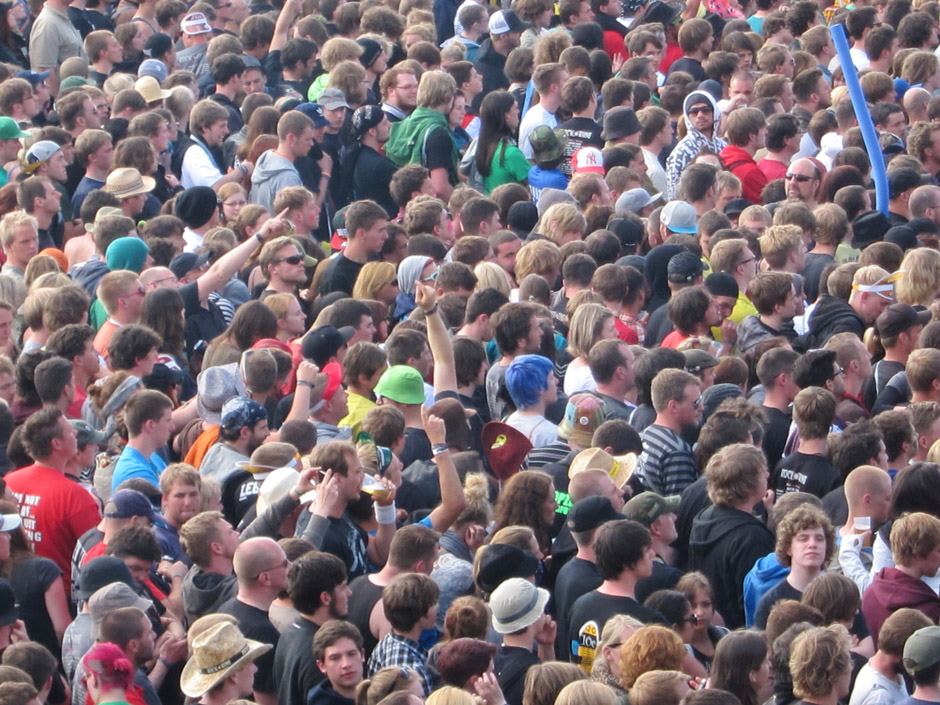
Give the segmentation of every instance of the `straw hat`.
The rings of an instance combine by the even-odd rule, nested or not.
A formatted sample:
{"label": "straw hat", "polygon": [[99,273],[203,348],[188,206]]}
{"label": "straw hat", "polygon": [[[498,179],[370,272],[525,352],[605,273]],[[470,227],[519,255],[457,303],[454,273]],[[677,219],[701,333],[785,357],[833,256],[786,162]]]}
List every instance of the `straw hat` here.
{"label": "straw hat", "polygon": [[148,176],[142,176],[137,169],[130,167],[121,167],[113,170],[109,173],[103,190],[110,193],[120,200],[134,196],[151,192],[155,187],[156,183],[154,179]]}
{"label": "straw hat", "polygon": [[181,689],[184,694],[197,699],[220,683],[233,672],[271,649],[272,645],[246,639],[235,624],[225,622],[216,625],[199,635],[192,643],[192,655],[183,669],[181,676]]}
{"label": "straw hat", "polygon": [[588,470],[603,470],[609,474],[617,486],[622,488],[626,484],[636,467],[637,463],[637,455],[631,452],[621,456],[612,456],[600,448],[590,448],[579,453],[570,464],[568,475],[570,480],[578,474]]}
{"label": "straw hat", "polygon": [[144,75],[137,79],[134,85],[135,90],[141,94],[148,103],[150,103],[165,99],[171,95],[171,92],[161,88],[160,83],[154,75]]}

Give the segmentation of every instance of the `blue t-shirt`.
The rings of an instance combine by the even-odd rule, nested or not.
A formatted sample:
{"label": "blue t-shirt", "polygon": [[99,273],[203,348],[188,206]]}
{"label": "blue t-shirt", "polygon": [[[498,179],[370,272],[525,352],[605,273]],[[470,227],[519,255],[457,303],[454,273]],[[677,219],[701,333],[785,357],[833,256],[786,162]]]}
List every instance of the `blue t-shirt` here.
{"label": "blue t-shirt", "polygon": [[536,165],[530,168],[528,175],[528,182],[533,201],[537,204],[542,189],[547,188],[555,188],[561,190],[566,190],[568,185],[568,179],[559,169],[543,170]]}
{"label": "blue t-shirt", "polygon": [[165,461],[156,452],[148,459],[135,449],[127,445],[119,457],[115,467],[112,479],[112,492],[114,492],[121,483],[130,478],[142,478],[152,483],[155,487],[159,487],[159,478],[166,465]]}

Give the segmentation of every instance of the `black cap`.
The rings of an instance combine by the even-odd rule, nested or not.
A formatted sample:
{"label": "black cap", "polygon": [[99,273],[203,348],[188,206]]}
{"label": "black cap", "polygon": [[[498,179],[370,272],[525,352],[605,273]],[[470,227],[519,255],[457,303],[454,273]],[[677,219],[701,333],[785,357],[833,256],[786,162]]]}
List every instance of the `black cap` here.
{"label": "black cap", "polygon": [[316,365],[322,368],[336,354],[338,350],[352,338],[356,330],[349,326],[338,329],[332,326],[326,325],[313,330],[303,338],[301,346],[302,355],[305,359],[313,361]]}
{"label": "black cap", "polygon": [[644,18],[644,22],[653,23],[661,23],[665,26],[669,26],[679,17],[682,8],[680,4],[675,2],[666,3],[659,0],[654,0],[648,4]]}
{"label": "black cap", "polygon": [[892,227],[885,235],[884,241],[898,245],[905,252],[918,246],[917,233],[907,224]]}
{"label": "black cap", "polygon": [[917,325],[924,326],[931,321],[931,314],[929,310],[919,311],[908,304],[902,303],[896,303],[887,307],[878,317],[875,322],[875,326],[881,338],[893,338]]}
{"label": "black cap", "polygon": [[192,270],[201,268],[209,261],[210,255],[209,251],[198,255],[190,252],[182,252],[174,257],[169,264],[169,268],[178,279],[181,279]]}
{"label": "black cap", "polygon": [[641,242],[643,237],[643,226],[641,222],[634,220],[622,218],[615,218],[608,223],[607,229],[614,233],[620,240],[622,250],[628,250],[635,251]]}
{"label": "black cap", "polygon": [[146,388],[162,391],[174,386],[181,384],[183,380],[183,376],[181,371],[177,369],[173,369],[162,363],[155,363],[151,374],[143,377],[142,382]]}
{"label": "black cap", "polygon": [[853,246],[860,249],[870,244],[884,240],[886,234],[891,226],[887,217],[881,211],[873,210],[859,214],[852,220],[853,240]]}
{"label": "black cap", "polygon": [[539,216],[538,210],[536,204],[530,201],[519,201],[510,206],[507,216],[507,227],[521,237],[525,237],[534,230],[538,222]]}
{"label": "black cap", "polygon": [[176,198],[175,213],[187,226],[194,229],[199,228],[208,223],[217,207],[217,195],[212,188],[205,186],[194,186],[185,190]]}
{"label": "black cap", "polygon": [[536,574],[538,561],[531,552],[506,544],[492,544],[482,548],[483,553],[481,557],[477,577],[477,583],[480,589],[487,593],[491,593],[505,580],[516,577],[528,578]]}
{"label": "black cap", "polygon": [[172,40],[170,36],[162,33],[153,33],[146,41],[144,49],[144,54],[149,57],[154,58],[160,58],[170,50],[172,46]]}
{"label": "black cap", "polygon": [[667,273],[668,281],[675,283],[691,283],[704,272],[704,266],[700,258],[693,253],[688,251],[684,251],[673,256],[669,261],[667,267]]}
{"label": "black cap", "polygon": [[571,532],[583,532],[592,530],[608,521],[623,519],[623,515],[616,511],[608,498],[600,496],[590,496],[576,502],[568,513],[566,523]]}
{"label": "black cap", "polygon": [[889,193],[891,200],[897,198],[905,192],[924,184],[922,175],[912,168],[905,167],[896,169],[888,174],[889,189]]}
{"label": "black cap", "polygon": [[617,106],[607,111],[604,116],[601,138],[605,140],[612,140],[617,139],[638,133],[642,130],[642,126],[637,118],[633,109],[625,106]]}
{"label": "black cap", "polygon": [[88,600],[95,591],[114,582],[122,582],[133,588],[133,581],[129,570],[122,559],[114,556],[99,556],[88,561],[81,569],[79,576],[79,588],[76,593],[78,598],[84,600]]}
{"label": "black cap", "polygon": [[726,272],[714,272],[704,279],[705,286],[713,296],[728,296],[733,298],[737,298],[739,294],[739,288],[736,281],[732,275]]}
{"label": "black cap", "polygon": [[753,205],[748,199],[742,198],[736,198],[729,201],[724,208],[725,215],[730,216],[739,215],[747,208]]}

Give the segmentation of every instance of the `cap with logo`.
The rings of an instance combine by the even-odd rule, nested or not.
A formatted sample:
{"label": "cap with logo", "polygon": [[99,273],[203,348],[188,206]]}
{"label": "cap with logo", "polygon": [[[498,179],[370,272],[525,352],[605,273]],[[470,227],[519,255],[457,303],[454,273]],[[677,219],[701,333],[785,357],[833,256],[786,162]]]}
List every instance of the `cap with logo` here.
{"label": "cap with logo", "polygon": [[315,128],[326,128],[331,122],[324,116],[322,107],[316,103],[306,102],[298,105],[295,109],[309,117],[314,123]]}
{"label": "cap with logo", "polygon": [[228,430],[237,430],[247,427],[253,427],[262,420],[267,420],[267,414],[263,406],[253,399],[239,396],[228,400],[223,404],[221,415],[221,425]]}
{"label": "cap with logo", "polygon": [[500,10],[491,15],[488,22],[488,32],[492,35],[499,35],[511,32],[516,32],[521,33],[531,25],[521,20],[515,12],[511,10]]}
{"label": "cap with logo", "polygon": [[622,511],[623,515],[648,527],[662,515],[675,512],[679,505],[679,496],[664,497],[654,492],[646,491],[632,498],[627,502]]}
{"label": "cap with logo", "polygon": [[[144,55],[154,59],[165,55],[173,47],[173,40],[168,34],[157,32],[150,35],[145,43],[144,50]],[[146,59],[138,70],[138,76],[145,74],[142,70],[147,60]],[[160,81],[165,80],[165,75]]]}
{"label": "cap with logo", "polygon": [[697,215],[693,206],[687,202],[681,201],[671,201],[665,205],[660,215],[660,222],[673,232],[693,234],[697,232]]}
{"label": "cap with logo", "polygon": [[498,479],[504,481],[520,470],[523,460],[533,446],[526,436],[516,429],[502,422],[492,421],[484,425],[481,435],[481,443],[484,454]]}
{"label": "cap with logo", "polygon": [[47,79],[51,73],[51,70],[39,72],[28,70],[21,70],[14,76],[17,78],[25,79],[35,86],[41,83]]}
{"label": "cap with logo", "polygon": [[631,251],[636,249],[642,241],[644,233],[642,222],[636,220],[621,218],[616,218],[608,222],[607,229],[611,230],[620,240],[621,244],[621,249]]}
{"label": "cap with logo", "polygon": [[603,153],[598,149],[594,147],[582,147],[573,154],[571,160],[572,173],[596,173],[601,175],[605,174]]}
{"label": "cap with logo", "polygon": [[682,351],[685,358],[685,370],[692,374],[699,374],[705,369],[716,367],[719,363],[719,360],[704,350],[696,348],[691,348]]}

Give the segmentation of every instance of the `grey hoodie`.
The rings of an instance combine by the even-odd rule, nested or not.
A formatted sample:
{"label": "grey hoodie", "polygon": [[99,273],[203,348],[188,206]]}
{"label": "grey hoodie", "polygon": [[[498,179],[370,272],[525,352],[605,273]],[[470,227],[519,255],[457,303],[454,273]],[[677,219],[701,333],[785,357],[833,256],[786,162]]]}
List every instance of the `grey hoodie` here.
{"label": "grey hoodie", "polygon": [[263,153],[259,159],[252,174],[249,202],[264,206],[268,211],[273,213],[273,202],[278,192],[288,187],[301,186],[302,182],[299,173],[293,163],[273,150],[269,150]]}

